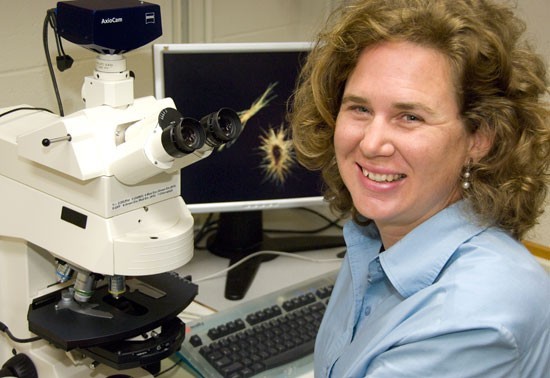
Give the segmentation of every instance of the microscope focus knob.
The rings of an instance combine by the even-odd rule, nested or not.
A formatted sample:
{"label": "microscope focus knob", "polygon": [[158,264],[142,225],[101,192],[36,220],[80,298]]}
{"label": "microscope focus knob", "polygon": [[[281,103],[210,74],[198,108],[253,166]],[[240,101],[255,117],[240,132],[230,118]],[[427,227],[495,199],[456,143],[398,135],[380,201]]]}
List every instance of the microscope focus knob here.
{"label": "microscope focus knob", "polygon": [[0,370],[0,377],[9,377],[32,378],[39,378],[34,364],[28,356],[24,354],[17,354],[5,362]]}

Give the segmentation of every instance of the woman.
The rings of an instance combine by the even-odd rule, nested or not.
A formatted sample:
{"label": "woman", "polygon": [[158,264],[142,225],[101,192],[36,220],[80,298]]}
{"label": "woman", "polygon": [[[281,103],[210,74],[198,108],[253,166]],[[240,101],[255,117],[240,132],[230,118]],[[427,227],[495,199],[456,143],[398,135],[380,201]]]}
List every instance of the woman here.
{"label": "woman", "polygon": [[295,146],[300,162],[312,169],[321,169],[327,185],[326,196],[335,210],[353,215],[343,230],[348,249],[315,344],[315,372],[317,377],[544,377],[550,370],[550,278],[519,241],[542,214],[548,186],[550,137],[549,108],[541,98],[548,92],[545,64],[520,38],[525,27],[503,3],[480,0],[358,0],[344,3],[321,33],[303,69],[290,114]]}

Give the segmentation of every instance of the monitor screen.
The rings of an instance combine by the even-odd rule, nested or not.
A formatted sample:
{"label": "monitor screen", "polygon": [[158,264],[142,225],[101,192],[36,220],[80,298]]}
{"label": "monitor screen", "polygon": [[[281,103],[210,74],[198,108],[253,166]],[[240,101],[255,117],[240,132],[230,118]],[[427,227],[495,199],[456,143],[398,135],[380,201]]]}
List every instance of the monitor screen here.
{"label": "monitor screen", "polygon": [[198,119],[223,107],[228,107],[239,113],[244,129],[235,143],[213,151],[211,156],[181,170],[181,194],[192,213],[257,210],[322,204],[320,175],[307,170],[295,160],[286,120],[287,102],[294,88],[300,65],[309,48],[309,43],[242,43],[238,44],[203,44],[157,45],[155,57],[161,59],[155,65],[156,98],[171,97],[182,115]]}
{"label": "monitor screen", "polygon": [[[310,43],[294,42],[290,43],[170,44],[154,45],[155,93],[157,98],[171,97],[182,116],[198,119],[222,108],[230,108],[237,112],[243,124],[243,131],[235,142],[214,150],[212,155],[181,170],[181,195],[192,213],[220,213],[217,233],[208,240],[208,248],[212,253],[229,258],[233,264],[248,254],[261,250],[275,250],[292,252],[323,247],[310,236],[302,238],[273,239],[266,236],[262,229],[262,210],[323,204],[321,175],[302,167],[295,158],[287,120],[288,103],[294,89],[300,68],[310,48]],[[247,287],[234,289],[241,292],[230,294],[226,286],[226,298],[237,299]],[[241,271],[233,273],[241,280],[246,274]],[[339,237],[337,245],[343,244]]]}

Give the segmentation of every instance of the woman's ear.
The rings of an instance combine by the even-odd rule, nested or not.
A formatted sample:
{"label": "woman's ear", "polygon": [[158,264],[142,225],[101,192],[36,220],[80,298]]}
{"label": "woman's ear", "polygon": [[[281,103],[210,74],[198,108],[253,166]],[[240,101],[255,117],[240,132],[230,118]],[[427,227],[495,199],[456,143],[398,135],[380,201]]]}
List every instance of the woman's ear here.
{"label": "woman's ear", "polygon": [[474,132],[471,136],[471,142],[469,151],[469,155],[476,163],[488,154],[493,144],[494,140],[494,134],[485,128],[480,128]]}

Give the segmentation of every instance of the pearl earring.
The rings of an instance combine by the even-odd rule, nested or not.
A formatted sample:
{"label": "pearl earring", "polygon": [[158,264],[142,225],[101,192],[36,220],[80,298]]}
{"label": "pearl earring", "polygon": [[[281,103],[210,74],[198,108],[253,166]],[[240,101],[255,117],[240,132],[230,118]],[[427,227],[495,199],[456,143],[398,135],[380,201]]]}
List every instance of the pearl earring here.
{"label": "pearl earring", "polygon": [[465,190],[469,189],[471,186],[470,177],[471,179],[471,170],[472,160],[471,158],[468,162],[468,163],[462,176],[463,180],[461,184],[462,188]]}

